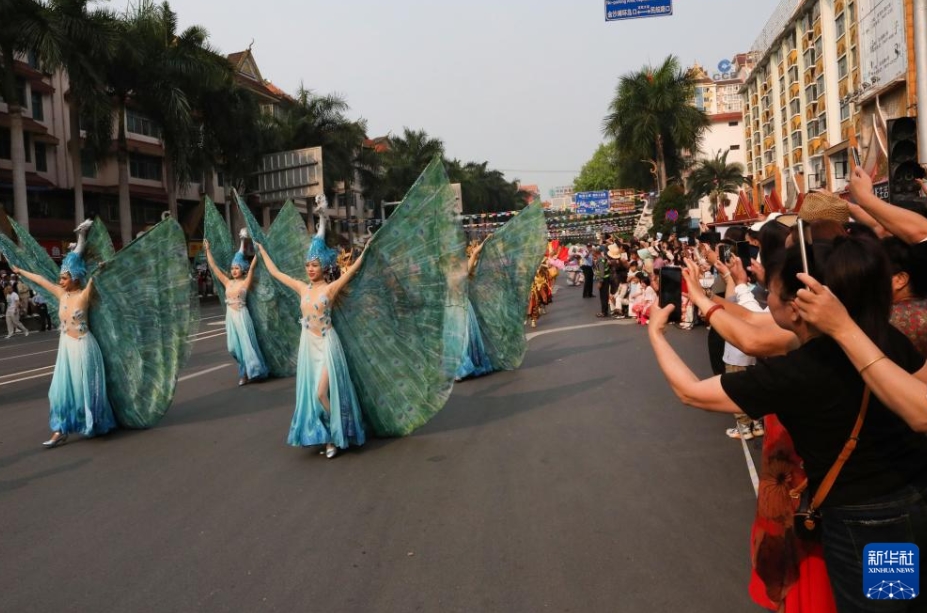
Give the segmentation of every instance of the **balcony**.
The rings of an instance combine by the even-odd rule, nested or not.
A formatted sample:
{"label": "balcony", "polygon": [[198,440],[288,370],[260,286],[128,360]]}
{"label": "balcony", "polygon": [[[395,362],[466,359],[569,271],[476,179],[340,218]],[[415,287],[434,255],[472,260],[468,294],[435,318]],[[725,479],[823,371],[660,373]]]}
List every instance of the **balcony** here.
{"label": "balcony", "polygon": [[789,94],[790,100],[799,98],[801,89],[801,85],[797,82],[793,82],[789,89]]}
{"label": "balcony", "polygon": [[798,49],[792,49],[789,53],[787,58],[789,67],[797,65],[798,55]]}
{"label": "balcony", "polygon": [[801,145],[799,144],[796,149],[792,153],[792,163],[796,165],[802,163],[802,157],[803,153]]}

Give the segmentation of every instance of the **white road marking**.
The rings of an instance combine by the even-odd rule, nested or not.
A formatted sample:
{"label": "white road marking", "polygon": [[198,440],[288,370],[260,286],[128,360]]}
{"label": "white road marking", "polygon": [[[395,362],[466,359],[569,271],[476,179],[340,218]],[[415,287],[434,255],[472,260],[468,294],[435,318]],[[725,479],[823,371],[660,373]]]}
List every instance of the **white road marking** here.
{"label": "white road marking", "polygon": [[741,438],[742,447],[745,455],[747,466],[755,493],[758,497],[758,488],[759,480],[757,470],[751,454],[747,445],[746,441]]}
{"label": "white road marking", "polygon": [[23,381],[49,376],[53,375],[53,370],[52,372],[48,372],[31,376],[4,382],[0,383],[0,386],[3,386],[16,383]]}
{"label": "white road marking", "polygon": [[12,373],[8,375],[0,375],[0,379],[10,377],[36,372],[54,367],[54,365],[52,365],[21,371],[16,373]]}
{"label": "white road marking", "polygon": [[615,325],[629,325],[635,322],[633,319],[626,319],[618,320],[610,319],[609,321],[599,322],[581,325],[570,326],[557,328],[540,330],[526,334],[526,339],[529,341],[538,336],[546,334],[562,332],[595,327]]}
{"label": "white road marking", "polygon": [[4,358],[0,358],[0,361],[10,360],[15,359],[48,353],[57,351],[57,349],[51,349],[53,350],[48,350],[31,353],[13,356]]}
{"label": "white road marking", "polygon": [[178,383],[213,372],[218,370],[223,369],[231,365],[232,364],[223,364],[218,366],[207,369],[178,378]]}

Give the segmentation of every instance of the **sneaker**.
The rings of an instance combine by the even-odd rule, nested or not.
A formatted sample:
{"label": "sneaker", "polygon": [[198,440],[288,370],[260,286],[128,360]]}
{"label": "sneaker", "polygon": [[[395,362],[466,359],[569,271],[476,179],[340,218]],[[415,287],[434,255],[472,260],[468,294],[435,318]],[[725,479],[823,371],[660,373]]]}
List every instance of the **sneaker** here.
{"label": "sneaker", "polygon": [[737,421],[736,428],[739,434],[739,438],[748,441],[754,438],[750,421]]}
{"label": "sneaker", "polygon": [[762,421],[753,421],[752,428],[752,432],[755,437],[761,437],[765,435],[765,430]]}
{"label": "sneaker", "polygon": [[741,438],[739,430],[736,428],[729,428],[725,430],[727,437],[734,439],[739,439]]}

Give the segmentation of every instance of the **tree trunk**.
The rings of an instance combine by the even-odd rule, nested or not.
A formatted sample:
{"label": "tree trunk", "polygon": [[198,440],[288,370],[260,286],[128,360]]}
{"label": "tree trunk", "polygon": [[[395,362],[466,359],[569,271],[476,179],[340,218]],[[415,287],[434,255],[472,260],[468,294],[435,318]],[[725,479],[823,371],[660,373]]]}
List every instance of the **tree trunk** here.
{"label": "tree trunk", "polygon": [[177,187],[177,182],[175,178],[174,165],[170,157],[165,149],[164,165],[165,177],[165,184],[167,195],[168,208],[172,218],[178,220]]}
{"label": "tree trunk", "polygon": [[4,81],[3,86],[4,98],[7,103],[10,123],[12,175],[14,208],[14,218],[24,229],[29,230],[29,217],[26,186],[25,155],[25,147],[22,117],[22,103],[19,99],[13,72],[14,56],[12,48],[3,48]]}
{"label": "tree trunk", "polygon": [[661,193],[665,190],[667,182],[665,160],[662,135],[658,135],[656,139],[656,158],[658,177],[657,175],[658,188]]}
{"label": "tree trunk", "polygon": [[85,211],[83,195],[81,145],[79,119],[80,115],[79,102],[72,84],[71,91],[71,99],[69,103],[70,138],[68,146],[74,183],[75,224],[78,225],[85,220]]}
{"label": "tree trunk", "polygon": [[129,185],[128,156],[125,123],[126,110],[124,101],[121,101],[119,109],[118,118],[117,155],[119,190],[119,206],[120,232],[123,248],[133,239],[131,212],[131,205]]}

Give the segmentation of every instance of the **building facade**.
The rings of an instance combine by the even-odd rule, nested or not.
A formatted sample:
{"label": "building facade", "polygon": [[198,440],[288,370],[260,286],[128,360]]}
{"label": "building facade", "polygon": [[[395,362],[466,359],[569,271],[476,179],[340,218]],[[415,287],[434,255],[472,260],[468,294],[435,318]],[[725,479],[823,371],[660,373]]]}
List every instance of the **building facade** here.
{"label": "building facade", "polygon": [[[14,66],[19,96],[22,103],[30,233],[55,257],[59,257],[73,238],[73,230],[76,224],[73,192],[75,179],[68,147],[71,133],[67,74],[63,70],[45,71],[33,54],[19,57]],[[167,178],[164,165],[164,148],[159,124],[130,104],[125,117],[125,130],[128,143],[128,164],[133,236],[161,220],[168,207]],[[97,163],[89,159],[82,159],[81,170],[86,215],[99,218],[109,229],[117,249],[122,245],[119,229],[118,172],[114,140],[111,155]],[[236,80],[257,94],[263,111],[274,114],[281,113],[291,98],[261,78],[250,50],[228,56],[236,70]],[[178,192],[178,217],[182,223],[195,213],[207,192],[220,205],[227,199],[222,173],[214,173]],[[13,216],[13,200],[10,119],[7,103],[0,98],[0,205],[7,215]],[[119,115],[114,112],[114,135]]]}
{"label": "building facade", "polygon": [[887,181],[886,122],[890,118],[916,115],[914,61],[913,0],[783,0],[754,44],[757,66],[741,90],[744,107],[747,174],[752,175],[753,203],[781,202],[788,208],[796,203],[799,194],[815,189],[826,189],[838,193],[846,190],[852,168],[850,147],[858,148],[865,169],[875,178],[878,191]]}
{"label": "building facade", "polygon": [[[699,151],[695,156],[697,160],[710,160],[726,152],[728,164],[738,163],[747,166],[743,102],[740,91],[753,69],[752,54],[741,53],[734,56],[733,60],[720,61],[715,72],[711,73],[697,64],[691,69],[696,81],[696,91],[693,105],[706,113],[710,123],[703,135]],[[713,220],[710,198],[706,196],[700,200],[698,209],[689,212],[695,228],[698,221],[707,223]],[[731,212],[737,200],[737,194],[728,194],[726,201],[718,204]]]}

